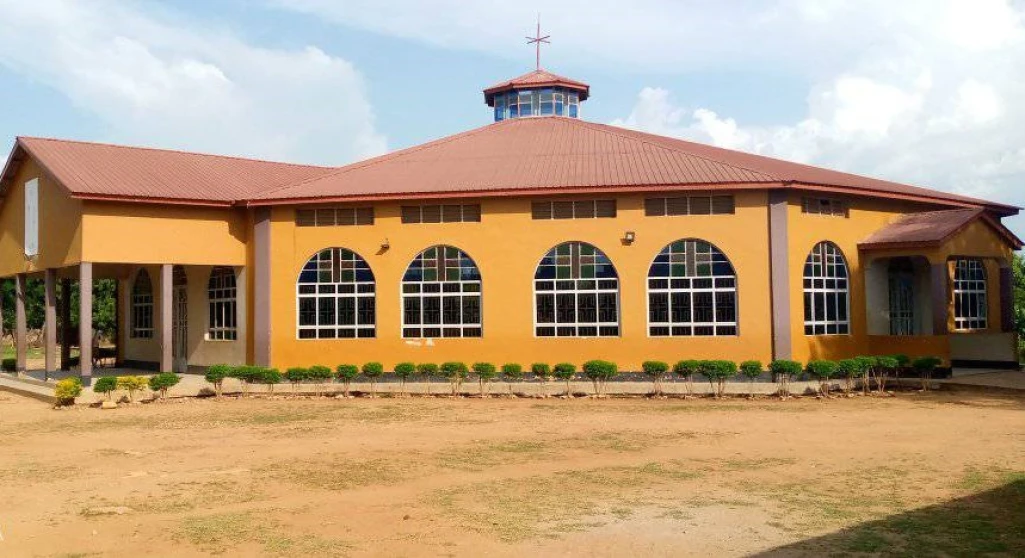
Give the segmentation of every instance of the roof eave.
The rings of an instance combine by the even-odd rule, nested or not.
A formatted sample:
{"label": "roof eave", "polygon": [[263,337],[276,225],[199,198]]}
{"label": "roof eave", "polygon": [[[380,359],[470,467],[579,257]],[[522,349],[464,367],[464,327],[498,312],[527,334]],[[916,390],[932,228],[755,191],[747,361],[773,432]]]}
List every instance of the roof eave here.
{"label": "roof eave", "polygon": [[1017,215],[1023,208],[981,200],[974,201],[960,200],[937,196],[931,196],[901,193],[869,188],[859,188],[844,186],[796,181],[788,181],[783,183],[784,187],[799,190],[805,189],[809,190],[893,199],[967,208],[977,208],[981,207],[997,213],[1002,216],[1010,216]]}

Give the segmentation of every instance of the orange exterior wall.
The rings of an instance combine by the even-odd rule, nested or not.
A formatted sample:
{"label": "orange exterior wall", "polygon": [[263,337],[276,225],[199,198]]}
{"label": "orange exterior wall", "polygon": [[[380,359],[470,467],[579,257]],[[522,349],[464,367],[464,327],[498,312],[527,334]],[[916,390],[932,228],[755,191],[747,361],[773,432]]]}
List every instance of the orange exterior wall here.
{"label": "orange exterior wall", "polygon": [[[624,370],[638,369],[645,359],[667,360],[718,358],[771,360],[771,342],[768,245],[767,196],[766,192],[736,192],[736,215],[664,217],[645,217],[642,195],[617,196],[617,218],[540,221],[531,219],[530,198],[496,198],[480,200],[483,215],[481,223],[401,224],[399,203],[377,204],[375,226],[294,227],[294,207],[275,207],[271,227],[272,280],[272,365],[279,367],[381,360],[388,368],[401,361],[440,362],[448,360],[532,363],[567,361],[579,363],[596,357],[616,361]],[[737,273],[740,335],[727,337],[648,338],[646,277],[651,261],[665,245],[682,238],[699,238],[715,244],[731,260]],[[621,336],[609,338],[535,338],[533,320],[533,278],[537,264],[548,249],[567,241],[587,241],[605,252],[619,272]],[[483,277],[483,339],[435,339],[431,345],[401,338],[400,282],[408,264],[418,252],[437,243],[459,247],[475,260]],[[296,334],[296,281],[303,264],[319,250],[342,246],[363,255],[373,270],[377,285],[377,339],[298,340]],[[636,241],[628,246],[621,241],[626,231],[636,232]],[[379,254],[386,238],[392,248]]]}
{"label": "orange exterior wall", "polygon": [[[69,197],[63,187],[51,179],[30,157],[22,165],[7,193],[0,202],[0,276],[9,276],[19,273],[30,273],[77,264],[81,260],[83,232],[82,224],[83,203]],[[29,261],[24,254],[25,183],[34,178],[39,179],[39,255]]]}

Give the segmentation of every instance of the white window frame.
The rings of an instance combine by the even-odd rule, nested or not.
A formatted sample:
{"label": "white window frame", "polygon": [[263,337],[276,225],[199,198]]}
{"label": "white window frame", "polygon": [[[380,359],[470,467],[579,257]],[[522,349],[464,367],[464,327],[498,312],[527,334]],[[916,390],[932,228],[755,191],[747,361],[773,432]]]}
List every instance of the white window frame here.
{"label": "white window frame", "polygon": [[[959,331],[978,331],[988,329],[988,293],[987,276],[984,261],[974,258],[956,258],[954,262],[953,298],[954,304],[954,330]],[[974,295],[978,302],[974,309],[967,303]],[[959,304],[959,299],[964,301]]]}
{"label": "white window frame", "polygon": [[[829,241],[823,241],[816,244],[809,253],[802,268],[802,299],[810,293],[811,307],[807,300],[803,300],[805,333],[806,336],[851,335],[850,268],[842,251],[836,244]],[[825,319],[815,320],[816,300],[819,293],[825,298],[830,294],[836,294],[835,316],[839,316],[839,301],[843,299],[846,309],[846,319],[828,319],[828,307],[824,311]],[[818,265],[822,273],[818,275],[806,273],[808,265]],[[836,269],[844,268],[844,276],[840,277]],[[821,257],[822,261],[817,264],[812,260],[816,257]],[[835,327],[836,331],[832,333],[828,332],[830,327]],[[835,283],[833,287],[827,286],[831,280]],[[817,328],[822,328],[823,332],[816,331]],[[844,286],[839,288],[841,280]],[[810,333],[807,328],[813,329]],[[828,261],[831,256],[833,261]]]}
{"label": "white window frame", "polygon": [[[739,335],[739,315],[740,311],[738,283],[735,269],[728,257],[714,244],[700,239],[689,238],[677,240],[665,246],[652,261],[646,278],[647,294],[647,304],[648,336],[657,338],[668,337],[734,337]],[[694,296],[701,293],[710,293],[712,298],[712,322],[694,321],[695,314]],[[690,297],[691,321],[673,321],[672,299],[674,294],[681,294]],[[669,321],[663,322],[651,322],[651,300],[653,294],[665,294],[667,298],[667,310]],[[718,321],[719,302],[717,295],[721,293],[732,293],[734,300],[734,321]],[[670,275],[653,275],[657,257],[661,255],[668,250]],[[697,275],[695,270],[690,269],[689,250],[695,250],[695,265],[709,264],[713,274],[705,276]],[[698,262],[696,258],[700,254],[697,250],[699,243],[707,245],[708,262]],[[714,275],[715,263],[724,263],[729,266],[731,273],[727,275]],[[685,265],[685,276],[672,276],[673,263]],[[709,280],[712,285],[708,287],[693,287],[694,280]],[[667,328],[670,332],[665,335],[652,333],[653,328]],[[673,252],[673,246],[681,242],[685,243],[683,252]],[[673,286],[674,282],[681,280],[691,282],[689,287]],[[708,334],[696,334],[697,328],[710,328],[712,332]],[[667,287],[652,287],[653,281],[666,281]],[[675,333],[676,328],[690,328],[691,333]],[[719,333],[721,328],[733,328],[733,333]],[[731,279],[734,286],[720,286],[720,282],[726,282]],[[681,261],[673,261],[676,255],[680,256]]]}
{"label": "white window frame", "polygon": [[218,266],[211,269],[207,285],[208,305],[208,324],[207,339],[215,341],[237,341],[238,335],[237,302],[237,278],[234,268],[229,266]]}
{"label": "white window frame", "polygon": [[[401,338],[408,339],[462,338],[475,339],[483,338],[483,308],[482,277],[480,270],[474,259],[461,249],[448,245],[433,245],[419,252],[407,266],[400,285]],[[480,280],[465,280],[461,271],[457,280],[443,279],[431,281],[405,279],[414,262],[420,259],[423,263],[426,253],[433,249],[444,251],[453,250],[457,252],[457,259],[469,261]],[[439,324],[424,324],[425,298],[439,298]],[[445,298],[459,298],[460,318],[458,322],[445,322]],[[406,324],[406,300],[419,299],[419,324]],[[463,302],[467,298],[477,298],[478,320],[466,322]],[[438,329],[441,335],[435,337],[423,335],[425,329]],[[420,329],[420,336],[407,336],[407,329]],[[459,330],[459,335],[449,335],[445,330]],[[416,288],[419,292],[407,292],[407,285]],[[446,286],[456,286],[453,290],[446,292]],[[480,335],[465,335],[476,330]],[[442,258],[448,259],[447,255],[443,254]]]}
{"label": "white window frame", "polygon": [[[376,338],[376,277],[366,260],[356,251],[341,247],[332,247],[320,250],[305,262],[295,283],[296,289],[296,339],[302,341],[320,341],[354,340]],[[336,270],[332,267],[325,269],[320,265],[322,254],[329,251],[348,252],[356,259],[350,260],[357,264],[361,262],[372,277],[369,281],[341,281],[341,269]],[[355,324],[320,324],[320,311],[321,299],[334,299],[336,320],[338,309],[338,299],[353,300],[355,311]],[[301,318],[303,300],[314,300],[315,325],[303,325]],[[360,299],[374,299],[373,320],[369,323],[360,319]],[[302,274],[314,259],[318,262],[317,270],[318,278],[316,282],[302,282]],[[334,274],[338,271],[339,281],[320,281],[319,274],[324,271]],[[339,292],[342,286],[352,285],[352,293]],[[317,334],[312,337],[302,337],[302,331],[313,331]],[[352,331],[352,336],[338,336],[340,330]],[[321,336],[321,331],[335,331],[335,336]],[[313,293],[303,292],[303,287],[313,285]],[[332,287],[334,292],[321,292],[323,287]],[[333,259],[328,261],[329,265],[333,263]]]}
{"label": "white window frame", "polygon": [[[132,284],[130,311],[130,337],[137,339],[152,339],[154,335],[154,295],[152,279],[146,269],[140,269],[136,274]],[[148,293],[139,292],[139,279],[144,275],[150,287]],[[148,327],[139,325],[141,323],[149,323]]]}
{"label": "white window frame", "polygon": [[[619,276],[618,271],[604,252],[592,244],[579,241],[571,241],[559,244],[548,251],[535,268],[535,276],[533,284],[533,315],[534,337],[541,339],[622,337],[622,313]],[[584,245],[591,247],[597,256],[603,257],[615,274],[616,278],[579,278],[579,269],[571,269],[571,278],[537,279],[537,273],[546,257],[555,256],[554,252],[564,245],[571,245],[571,255],[575,245],[578,251]],[[558,322],[560,306],[559,295],[572,295],[575,316],[579,318],[580,296],[594,294],[596,304],[594,321],[582,322],[578,319],[573,322]],[[538,322],[538,295],[552,296],[553,315],[555,322]],[[600,317],[602,313],[599,303],[601,294],[614,294],[616,321],[602,321]],[[579,335],[580,327],[596,328],[596,335]],[[559,289],[557,283],[571,281],[575,284],[573,289]],[[551,328],[555,330],[553,335],[539,335],[539,328]],[[583,281],[594,281],[595,288],[578,288]],[[602,328],[616,327],[616,334],[602,334]],[[615,287],[599,287],[601,281],[615,281]],[[560,328],[573,328],[574,333],[570,335],[560,334]],[[541,289],[539,284],[551,282],[553,289]]]}

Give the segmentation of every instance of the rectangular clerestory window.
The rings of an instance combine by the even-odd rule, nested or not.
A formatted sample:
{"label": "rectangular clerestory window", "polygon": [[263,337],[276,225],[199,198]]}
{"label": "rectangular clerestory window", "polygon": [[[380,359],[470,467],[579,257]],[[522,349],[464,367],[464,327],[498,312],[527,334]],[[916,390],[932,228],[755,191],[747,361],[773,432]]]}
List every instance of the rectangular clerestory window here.
{"label": "rectangular clerestory window", "polygon": [[449,205],[427,205],[401,206],[401,221],[405,224],[432,223],[471,222],[481,222],[481,208],[479,204],[453,204]]}
{"label": "rectangular clerestory window", "polygon": [[326,207],[328,208],[304,209],[296,210],[295,220],[296,226],[303,227],[346,226],[361,225],[374,225],[374,207]]}
{"label": "rectangular clerestory window", "polygon": [[645,216],[677,216],[735,214],[735,201],[733,195],[703,196],[692,196],[658,197],[645,199]]}
{"label": "rectangular clerestory window", "polygon": [[532,202],[532,218],[536,220],[604,218],[614,218],[617,214],[616,200],[612,199],[600,200],[552,201]]}
{"label": "rectangular clerestory window", "polygon": [[802,200],[802,212],[806,214],[810,214],[831,216],[849,218],[849,205],[846,201],[830,198],[804,197]]}

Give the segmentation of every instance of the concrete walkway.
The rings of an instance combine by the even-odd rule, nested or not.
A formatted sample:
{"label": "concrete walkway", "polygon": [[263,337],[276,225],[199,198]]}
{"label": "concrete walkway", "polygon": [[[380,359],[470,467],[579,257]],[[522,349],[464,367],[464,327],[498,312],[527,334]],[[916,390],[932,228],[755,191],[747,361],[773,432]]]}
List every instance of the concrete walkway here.
{"label": "concrete walkway", "polygon": [[983,370],[955,369],[951,378],[936,381],[936,383],[955,389],[997,390],[1021,393],[1025,393],[1025,372],[1018,370]]}

